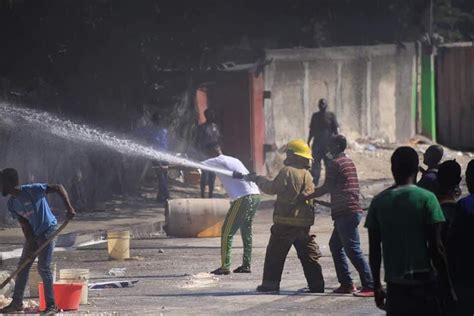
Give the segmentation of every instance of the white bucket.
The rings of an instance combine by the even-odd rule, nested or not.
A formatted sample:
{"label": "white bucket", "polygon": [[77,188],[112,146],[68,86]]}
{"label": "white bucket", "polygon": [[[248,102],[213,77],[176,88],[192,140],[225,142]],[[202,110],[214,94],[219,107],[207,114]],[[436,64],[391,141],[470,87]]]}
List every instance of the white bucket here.
{"label": "white bucket", "polygon": [[88,304],[88,283],[89,279],[90,271],[89,269],[60,269],[59,274],[59,281],[62,283],[83,283],[81,294],[80,304]]}
{"label": "white bucket", "polygon": [[[28,284],[30,296],[31,298],[35,298],[39,297],[38,288],[38,284],[43,281],[38,271],[38,264],[36,260],[32,265],[29,274]],[[56,263],[52,263],[51,266],[51,270],[53,278],[53,283],[56,282]]]}

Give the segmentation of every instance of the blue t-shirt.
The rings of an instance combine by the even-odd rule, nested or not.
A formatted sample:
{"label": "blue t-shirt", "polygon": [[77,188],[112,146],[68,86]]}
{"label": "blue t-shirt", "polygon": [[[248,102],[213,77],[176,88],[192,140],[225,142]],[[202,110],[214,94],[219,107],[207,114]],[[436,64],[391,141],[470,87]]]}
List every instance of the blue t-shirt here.
{"label": "blue t-shirt", "polygon": [[15,219],[20,216],[28,221],[32,228],[34,235],[38,237],[44,233],[51,227],[57,225],[57,220],[50,208],[46,196],[47,184],[36,183],[34,184],[23,185],[20,187],[21,191],[15,196],[10,197],[8,201],[8,209]]}
{"label": "blue t-shirt", "polygon": [[472,195],[467,196],[462,199],[458,201],[458,204],[461,208],[463,213],[467,215],[474,216],[474,194],[470,194]]}

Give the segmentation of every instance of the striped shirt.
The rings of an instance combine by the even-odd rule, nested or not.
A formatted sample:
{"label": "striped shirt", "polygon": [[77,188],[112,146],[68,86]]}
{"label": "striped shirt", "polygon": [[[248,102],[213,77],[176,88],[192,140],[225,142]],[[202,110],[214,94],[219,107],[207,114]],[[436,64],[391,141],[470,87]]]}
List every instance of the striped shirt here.
{"label": "striped shirt", "polygon": [[331,195],[331,215],[333,219],[338,216],[350,213],[358,212],[362,212],[359,199],[360,190],[356,167],[352,160],[343,153],[336,158],[332,160],[329,166],[326,180],[329,186],[329,192]]}

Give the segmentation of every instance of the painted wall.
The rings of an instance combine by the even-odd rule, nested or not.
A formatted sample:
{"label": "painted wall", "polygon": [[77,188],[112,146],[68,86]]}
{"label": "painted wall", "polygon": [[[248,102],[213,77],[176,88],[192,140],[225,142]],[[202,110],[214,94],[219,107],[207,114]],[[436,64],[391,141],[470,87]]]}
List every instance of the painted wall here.
{"label": "painted wall", "polygon": [[[287,49],[266,51],[266,59],[272,61],[265,69],[265,90],[271,91],[271,98],[265,99],[264,104],[266,130],[265,131],[265,140],[267,144],[276,144],[280,149],[288,140],[296,138],[307,139],[311,114],[317,110],[317,103],[320,98],[327,98],[329,102],[329,110],[335,112],[340,123],[342,133],[352,140],[362,137],[380,138],[390,142],[402,142],[407,140],[414,134],[415,124],[412,109],[412,89],[415,78],[415,47],[413,43],[405,43],[403,47],[392,45],[341,47],[314,49]],[[267,169],[271,172],[274,165],[278,165],[276,154],[267,154]]]}

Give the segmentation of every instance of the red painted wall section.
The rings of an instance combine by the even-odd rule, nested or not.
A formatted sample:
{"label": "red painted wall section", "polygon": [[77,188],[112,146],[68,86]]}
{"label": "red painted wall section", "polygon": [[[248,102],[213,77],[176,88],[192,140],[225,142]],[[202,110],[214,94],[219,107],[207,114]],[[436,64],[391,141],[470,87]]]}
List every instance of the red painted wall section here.
{"label": "red painted wall section", "polygon": [[198,123],[202,125],[205,121],[204,111],[208,108],[208,103],[207,88],[203,87],[196,89],[195,102],[198,114]]}
{"label": "red painted wall section", "polygon": [[250,129],[251,153],[254,171],[260,174],[264,173],[264,147],[265,127],[263,105],[264,82],[262,73],[256,74],[251,72],[249,75],[250,105]]}

